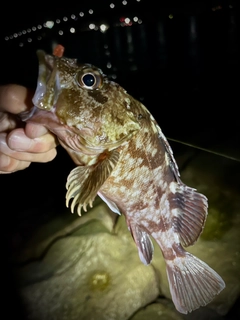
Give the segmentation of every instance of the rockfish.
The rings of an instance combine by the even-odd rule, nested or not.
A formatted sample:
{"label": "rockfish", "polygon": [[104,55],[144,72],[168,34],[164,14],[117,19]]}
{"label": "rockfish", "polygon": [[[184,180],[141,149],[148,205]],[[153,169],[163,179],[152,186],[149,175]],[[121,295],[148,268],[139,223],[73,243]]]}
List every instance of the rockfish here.
{"label": "rockfish", "polygon": [[30,114],[23,115],[24,120],[42,124],[57,136],[60,144],[66,149],[76,165],[67,178],[66,206],[70,205],[72,213],[76,207],[80,216],[82,207],[86,212],[88,204],[91,207],[97,194],[114,212],[124,214],[127,225],[137,246],[140,259],[146,265],[150,264],[153,254],[152,237],[160,247],[165,261],[171,296],[177,310],[182,313],[187,313],[207,304],[225,287],[224,281],[216,272],[205,263],[182,248],[194,244],[203,230],[207,215],[208,206],[207,197],[181,182],[179,171],[171,147],[154,118],[143,104],[132,97],[118,84],[108,79],[99,68],[89,64],[78,64],[76,59],[70,59],[63,56],[49,55],[39,49],[37,53],[39,60],[39,74],[37,86],[33,101],[34,107]]}

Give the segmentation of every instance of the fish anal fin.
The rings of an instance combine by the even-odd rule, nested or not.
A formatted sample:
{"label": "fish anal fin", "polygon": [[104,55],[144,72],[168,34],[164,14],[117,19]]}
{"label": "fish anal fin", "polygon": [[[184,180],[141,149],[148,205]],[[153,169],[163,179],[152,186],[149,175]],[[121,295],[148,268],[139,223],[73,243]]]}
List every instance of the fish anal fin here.
{"label": "fish anal fin", "polygon": [[182,183],[172,182],[170,186],[171,193],[171,197],[170,201],[171,205],[171,210],[174,217],[173,219],[174,227],[175,231],[179,234],[181,242],[186,247],[194,244],[200,235],[204,227],[207,216],[208,208],[208,200],[203,194],[199,193],[194,189],[187,186]]}
{"label": "fish anal fin", "polygon": [[172,299],[175,306],[178,311],[184,314],[186,314],[202,306],[204,306],[211,302],[214,298],[217,295],[225,288],[225,284],[222,278],[211,268],[205,263],[191,254],[186,252],[186,254],[182,257],[176,257],[175,259],[166,261],[168,278]]}
{"label": "fish anal fin", "polygon": [[113,150],[106,155],[99,157],[100,159],[96,164],[89,166],[79,166],[73,169],[68,176],[66,186],[67,190],[66,197],[66,204],[68,208],[69,202],[73,198],[71,205],[71,212],[73,213],[76,205],[78,205],[77,210],[78,214],[81,215],[81,209],[82,207],[86,212],[88,204],[92,207],[93,202],[100,188],[110,175],[113,169],[116,165],[119,157],[119,153],[117,150]]}
{"label": "fish anal fin", "polygon": [[154,248],[150,237],[147,232],[144,231],[141,227],[134,223],[128,223],[132,236],[136,244],[138,249],[139,257],[143,264],[147,265],[151,262],[153,255]]}

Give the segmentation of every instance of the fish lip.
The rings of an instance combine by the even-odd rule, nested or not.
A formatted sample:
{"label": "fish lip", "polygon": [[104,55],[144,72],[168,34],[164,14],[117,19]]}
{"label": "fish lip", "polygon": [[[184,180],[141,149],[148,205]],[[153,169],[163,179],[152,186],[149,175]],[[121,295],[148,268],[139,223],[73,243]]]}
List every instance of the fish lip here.
{"label": "fish lip", "polygon": [[44,53],[46,52],[42,50],[37,50],[37,56],[40,64],[41,63],[45,64],[46,67],[48,67],[49,71],[52,71],[54,67],[56,59],[54,56]]}
{"label": "fish lip", "polygon": [[20,119],[20,120],[25,122],[32,118],[36,111],[37,107],[35,106],[33,106],[30,110],[24,111],[18,114],[18,116]]}
{"label": "fish lip", "polygon": [[[48,82],[52,80],[51,78],[54,78],[54,82],[57,82],[56,58],[53,56],[47,54],[42,50],[37,50],[37,55],[39,63],[39,69],[38,73],[37,86],[32,101],[34,105],[41,109],[43,109],[50,110],[52,106],[50,107],[42,107],[41,101],[42,101],[47,91],[47,86]],[[56,70],[56,72],[53,71]],[[56,100],[55,97],[54,100]]]}
{"label": "fish lip", "polygon": [[[28,121],[28,120],[33,118],[34,114],[35,115],[38,108],[42,109],[40,105],[40,102],[44,96],[46,92],[47,88],[47,82],[54,68],[55,64],[55,59],[52,55],[47,55],[43,50],[39,50],[37,51],[37,55],[39,62],[39,70],[38,74],[37,85],[33,98],[32,97],[33,106],[30,110],[24,111],[18,114],[18,118],[19,117],[21,121]],[[54,112],[55,108],[54,104],[51,108],[51,111]]]}

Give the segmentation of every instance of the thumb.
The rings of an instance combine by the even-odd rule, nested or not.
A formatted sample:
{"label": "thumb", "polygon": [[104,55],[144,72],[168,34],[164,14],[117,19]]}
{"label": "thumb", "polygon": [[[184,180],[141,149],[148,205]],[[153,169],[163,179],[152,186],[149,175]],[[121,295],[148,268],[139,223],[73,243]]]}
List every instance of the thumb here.
{"label": "thumb", "polygon": [[8,84],[10,85],[6,85],[0,86],[0,111],[4,112],[8,112],[13,114],[17,114],[23,111],[25,111],[31,108],[33,104],[32,103],[33,92],[25,87],[23,86],[18,85],[14,84]]}

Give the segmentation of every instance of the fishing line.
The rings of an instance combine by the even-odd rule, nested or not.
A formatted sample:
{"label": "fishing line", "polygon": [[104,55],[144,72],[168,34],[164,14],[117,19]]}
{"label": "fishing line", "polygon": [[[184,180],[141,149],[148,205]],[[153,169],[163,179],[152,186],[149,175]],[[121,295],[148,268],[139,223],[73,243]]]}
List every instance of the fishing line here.
{"label": "fishing line", "polygon": [[179,140],[168,137],[167,138],[168,140],[179,143],[183,145],[185,145],[189,147],[190,147],[206,152],[219,156],[232,160],[239,162],[240,162],[240,159],[237,158],[232,156],[227,155],[223,153],[221,153],[204,148],[188,143],[180,141]]}

